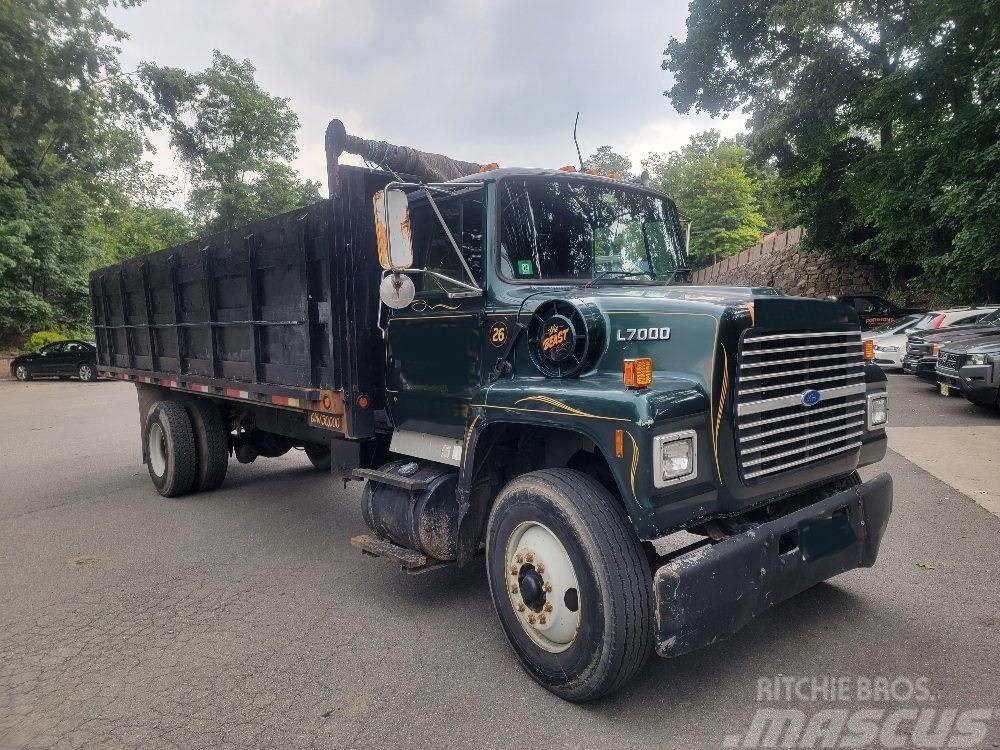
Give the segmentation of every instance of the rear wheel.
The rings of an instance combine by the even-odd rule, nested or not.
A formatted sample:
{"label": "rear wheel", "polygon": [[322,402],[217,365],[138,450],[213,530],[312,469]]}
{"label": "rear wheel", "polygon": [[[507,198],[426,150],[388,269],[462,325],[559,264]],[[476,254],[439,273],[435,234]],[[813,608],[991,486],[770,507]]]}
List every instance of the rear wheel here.
{"label": "rear wheel", "polygon": [[94,382],[97,378],[97,371],[95,365],[88,363],[82,363],[78,369],[78,375],[81,381],[86,382]]}
{"label": "rear wheel", "polygon": [[643,549],[616,497],[591,477],[573,469],[535,471],[515,479],[502,490],[492,509],[487,532],[487,571],[494,604],[504,630],[523,668],[542,686],[566,700],[580,702],[595,699],[620,687],[640,670],[652,651],[654,622],[652,578]]}
{"label": "rear wheel", "polygon": [[23,364],[19,364],[15,369],[15,377],[18,381],[25,382],[30,381],[32,376],[28,367]]}
{"label": "rear wheel", "polygon": [[147,468],[154,485],[159,493],[166,497],[175,497],[189,492],[193,485],[196,472],[196,452],[194,434],[189,416],[183,405],[177,402],[162,401],[152,404],[146,423],[145,443]]}
{"label": "rear wheel", "polygon": [[305,451],[310,461],[315,468],[322,471],[330,471],[331,467],[331,454],[329,446],[311,444],[305,446]]}
{"label": "rear wheel", "polygon": [[200,398],[195,398],[187,402],[187,409],[192,425],[196,451],[196,471],[193,486],[194,491],[211,491],[220,487],[227,475],[229,451],[229,439],[223,418],[217,406],[210,401]]}

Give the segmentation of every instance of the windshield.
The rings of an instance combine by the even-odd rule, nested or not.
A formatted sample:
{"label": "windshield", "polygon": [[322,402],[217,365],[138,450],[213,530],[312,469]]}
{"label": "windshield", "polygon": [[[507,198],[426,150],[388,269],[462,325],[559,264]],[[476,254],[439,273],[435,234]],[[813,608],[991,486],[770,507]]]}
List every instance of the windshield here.
{"label": "windshield", "polygon": [[979,325],[1000,325],[1000,308],[982,317],[976,324]]}
{"label": "windshield", "polygon": [[587,280],[598,278],[618,281],[644,279],[670,281],[674,270],[685,265],[676,210],[671,203],[658,197],[621,186],[581,180],[533,178],[507,178],[500,185],[501,221],[500,269],[504,277],[518,279]]}
{"label": "windshield", "polygon": [[870,333],[873,335],[879,335],[900,333],[915,325],[916,321],[922,316],[916,315],[908,315],[903,318],[892,321],[886,324],[873,329]]}

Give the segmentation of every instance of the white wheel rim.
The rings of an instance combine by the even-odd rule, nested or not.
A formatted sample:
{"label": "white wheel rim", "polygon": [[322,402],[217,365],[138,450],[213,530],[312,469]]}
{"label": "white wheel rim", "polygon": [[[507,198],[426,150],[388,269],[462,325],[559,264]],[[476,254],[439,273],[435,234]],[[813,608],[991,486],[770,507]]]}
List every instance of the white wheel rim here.
{"label": "white wheel rim", "polygon": [[[516,527],[509,537],[506,548],[504,573],[507,591],[515,615],[531,640],[546,651],[558,653],[570,647],[575,640],[580,626],[582,606],[578,581],[571,559],[559,539],[548,527],[536,522],[523,522]],[[541,600],[536,594],[538,580],[541,580],[543,594]]]}
{"label": "white wheel rim", "polygon": [[149,458],[154,474],[158,477],[163,476],[166,466],[166,454],[165,435],[161,426],[158,422],[154,422],[150,427],[148,439],[149,447]]}
{"label": "white wheel rim", "polygon": [[85,365],[81,367],[79,372],[81,379],[89,379],[91,376],[91,370],[89,366]]}
{"label": "white wheel rim", "polygon": [[18,367],[16,371],[16,375],[19,380],[25,380],[27,376],[27,369],[23,365]]}

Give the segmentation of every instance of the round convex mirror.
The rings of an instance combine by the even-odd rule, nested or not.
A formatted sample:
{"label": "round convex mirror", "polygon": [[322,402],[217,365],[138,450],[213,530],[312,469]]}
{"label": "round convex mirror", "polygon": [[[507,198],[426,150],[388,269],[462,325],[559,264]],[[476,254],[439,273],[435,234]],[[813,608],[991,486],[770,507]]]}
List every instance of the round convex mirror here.
{"label": "round convex mirror", "polygon": [[403,309],[413,302],[415,295],[415,288],[413,282],[408,276],[401,274],[387,274],[381,282],[379,291],[381,302],[391,309]]}

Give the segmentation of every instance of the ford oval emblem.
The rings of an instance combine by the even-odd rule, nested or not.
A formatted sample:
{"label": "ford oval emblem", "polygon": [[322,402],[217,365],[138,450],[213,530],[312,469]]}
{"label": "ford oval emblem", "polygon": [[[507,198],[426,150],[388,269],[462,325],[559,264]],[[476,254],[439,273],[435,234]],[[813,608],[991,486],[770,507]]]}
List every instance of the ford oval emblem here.
{"label": "ford oval emblem", "polygon": [[812,389],[810,389],[803,392],[801,398],[803,403],[807,408],[815,405],[822,399],[822,395],[820,391]]}

